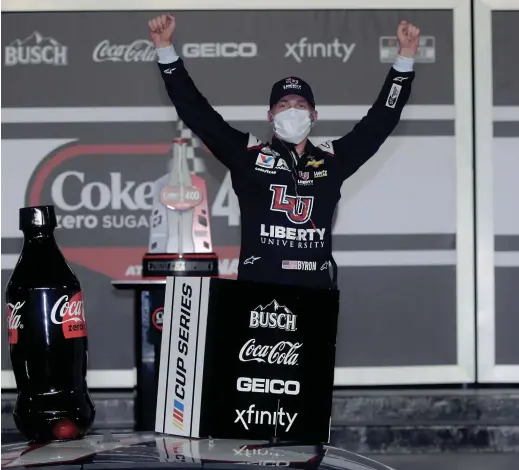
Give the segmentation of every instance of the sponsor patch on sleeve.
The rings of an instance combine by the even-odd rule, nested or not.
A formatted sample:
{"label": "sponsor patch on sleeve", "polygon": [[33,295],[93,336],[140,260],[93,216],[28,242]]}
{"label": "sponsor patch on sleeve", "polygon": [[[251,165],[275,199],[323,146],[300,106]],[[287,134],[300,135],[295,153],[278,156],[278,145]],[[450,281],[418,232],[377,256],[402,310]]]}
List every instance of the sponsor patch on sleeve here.
{"label": "sponsor patch on sleeve", "polygon": [[395,83],[393,83],[387,98],[386,102],[386,106],[391,108],[395,108],[398,99],[402,88],[402,86]]}

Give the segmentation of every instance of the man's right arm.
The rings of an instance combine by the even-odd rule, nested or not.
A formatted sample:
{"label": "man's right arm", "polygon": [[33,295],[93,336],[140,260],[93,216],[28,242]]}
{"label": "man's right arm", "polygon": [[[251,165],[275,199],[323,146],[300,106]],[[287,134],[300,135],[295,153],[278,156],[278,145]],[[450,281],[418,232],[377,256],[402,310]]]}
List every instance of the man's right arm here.
{"label": "man's right arm", "polygon": [[181,58],[177,55],[173,46],[156,48],[158,63],[168,94],[176,109],[178,116],[223,164],[229,168],[233,165],[233,161],[236,157],[236,152],[244,150],[247,146],[249,135],[231,127],[210,104],[197,88],[188,73]]}

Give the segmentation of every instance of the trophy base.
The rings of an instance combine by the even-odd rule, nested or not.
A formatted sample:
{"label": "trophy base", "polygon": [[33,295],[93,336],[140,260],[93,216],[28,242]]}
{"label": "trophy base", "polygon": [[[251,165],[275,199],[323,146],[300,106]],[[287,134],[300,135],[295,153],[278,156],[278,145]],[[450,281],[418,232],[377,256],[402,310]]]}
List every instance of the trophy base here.
{"label": "trophy base", "polygon": [[218,257],[216,253],[185,253],[181,254],[165,253],[146,253],[143,259],[143,266],[142,273],[143,277],[193,276],[203,277],[218,276]]}

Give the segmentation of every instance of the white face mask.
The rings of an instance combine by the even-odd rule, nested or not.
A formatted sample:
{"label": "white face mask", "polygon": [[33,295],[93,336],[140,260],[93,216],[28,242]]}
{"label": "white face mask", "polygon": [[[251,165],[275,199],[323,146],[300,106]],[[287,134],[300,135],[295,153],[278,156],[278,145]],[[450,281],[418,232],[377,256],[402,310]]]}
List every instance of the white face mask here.
{"label": "white face mask", "polygon": [[313,124],[308,110],[291,108],[276,114],[273,118],[273,128],[276,135],[281,139],[294,144],[299,144],[307,137]]}

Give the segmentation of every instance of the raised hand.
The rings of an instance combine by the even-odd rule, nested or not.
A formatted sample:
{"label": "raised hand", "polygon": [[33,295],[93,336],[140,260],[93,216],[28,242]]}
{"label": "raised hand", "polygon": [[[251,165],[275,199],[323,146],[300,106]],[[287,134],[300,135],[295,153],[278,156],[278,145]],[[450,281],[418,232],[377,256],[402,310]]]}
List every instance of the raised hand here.
{"label": "raised hand", "polygon": [[399,23],[397,31],[397,36],[400,48],[399,50],[399,54],[405,57],[412,58],[415,56],[419,46],[420,29],[411,23],[404,20]]}
{"label": "raised hand", "polygon": [[150,32],[151,40],[152,40],[156,48],[168,47],[172,45],[172,35],[174,31],[176,22],[175,17],[168,13],[156,17],[148,21]]}

